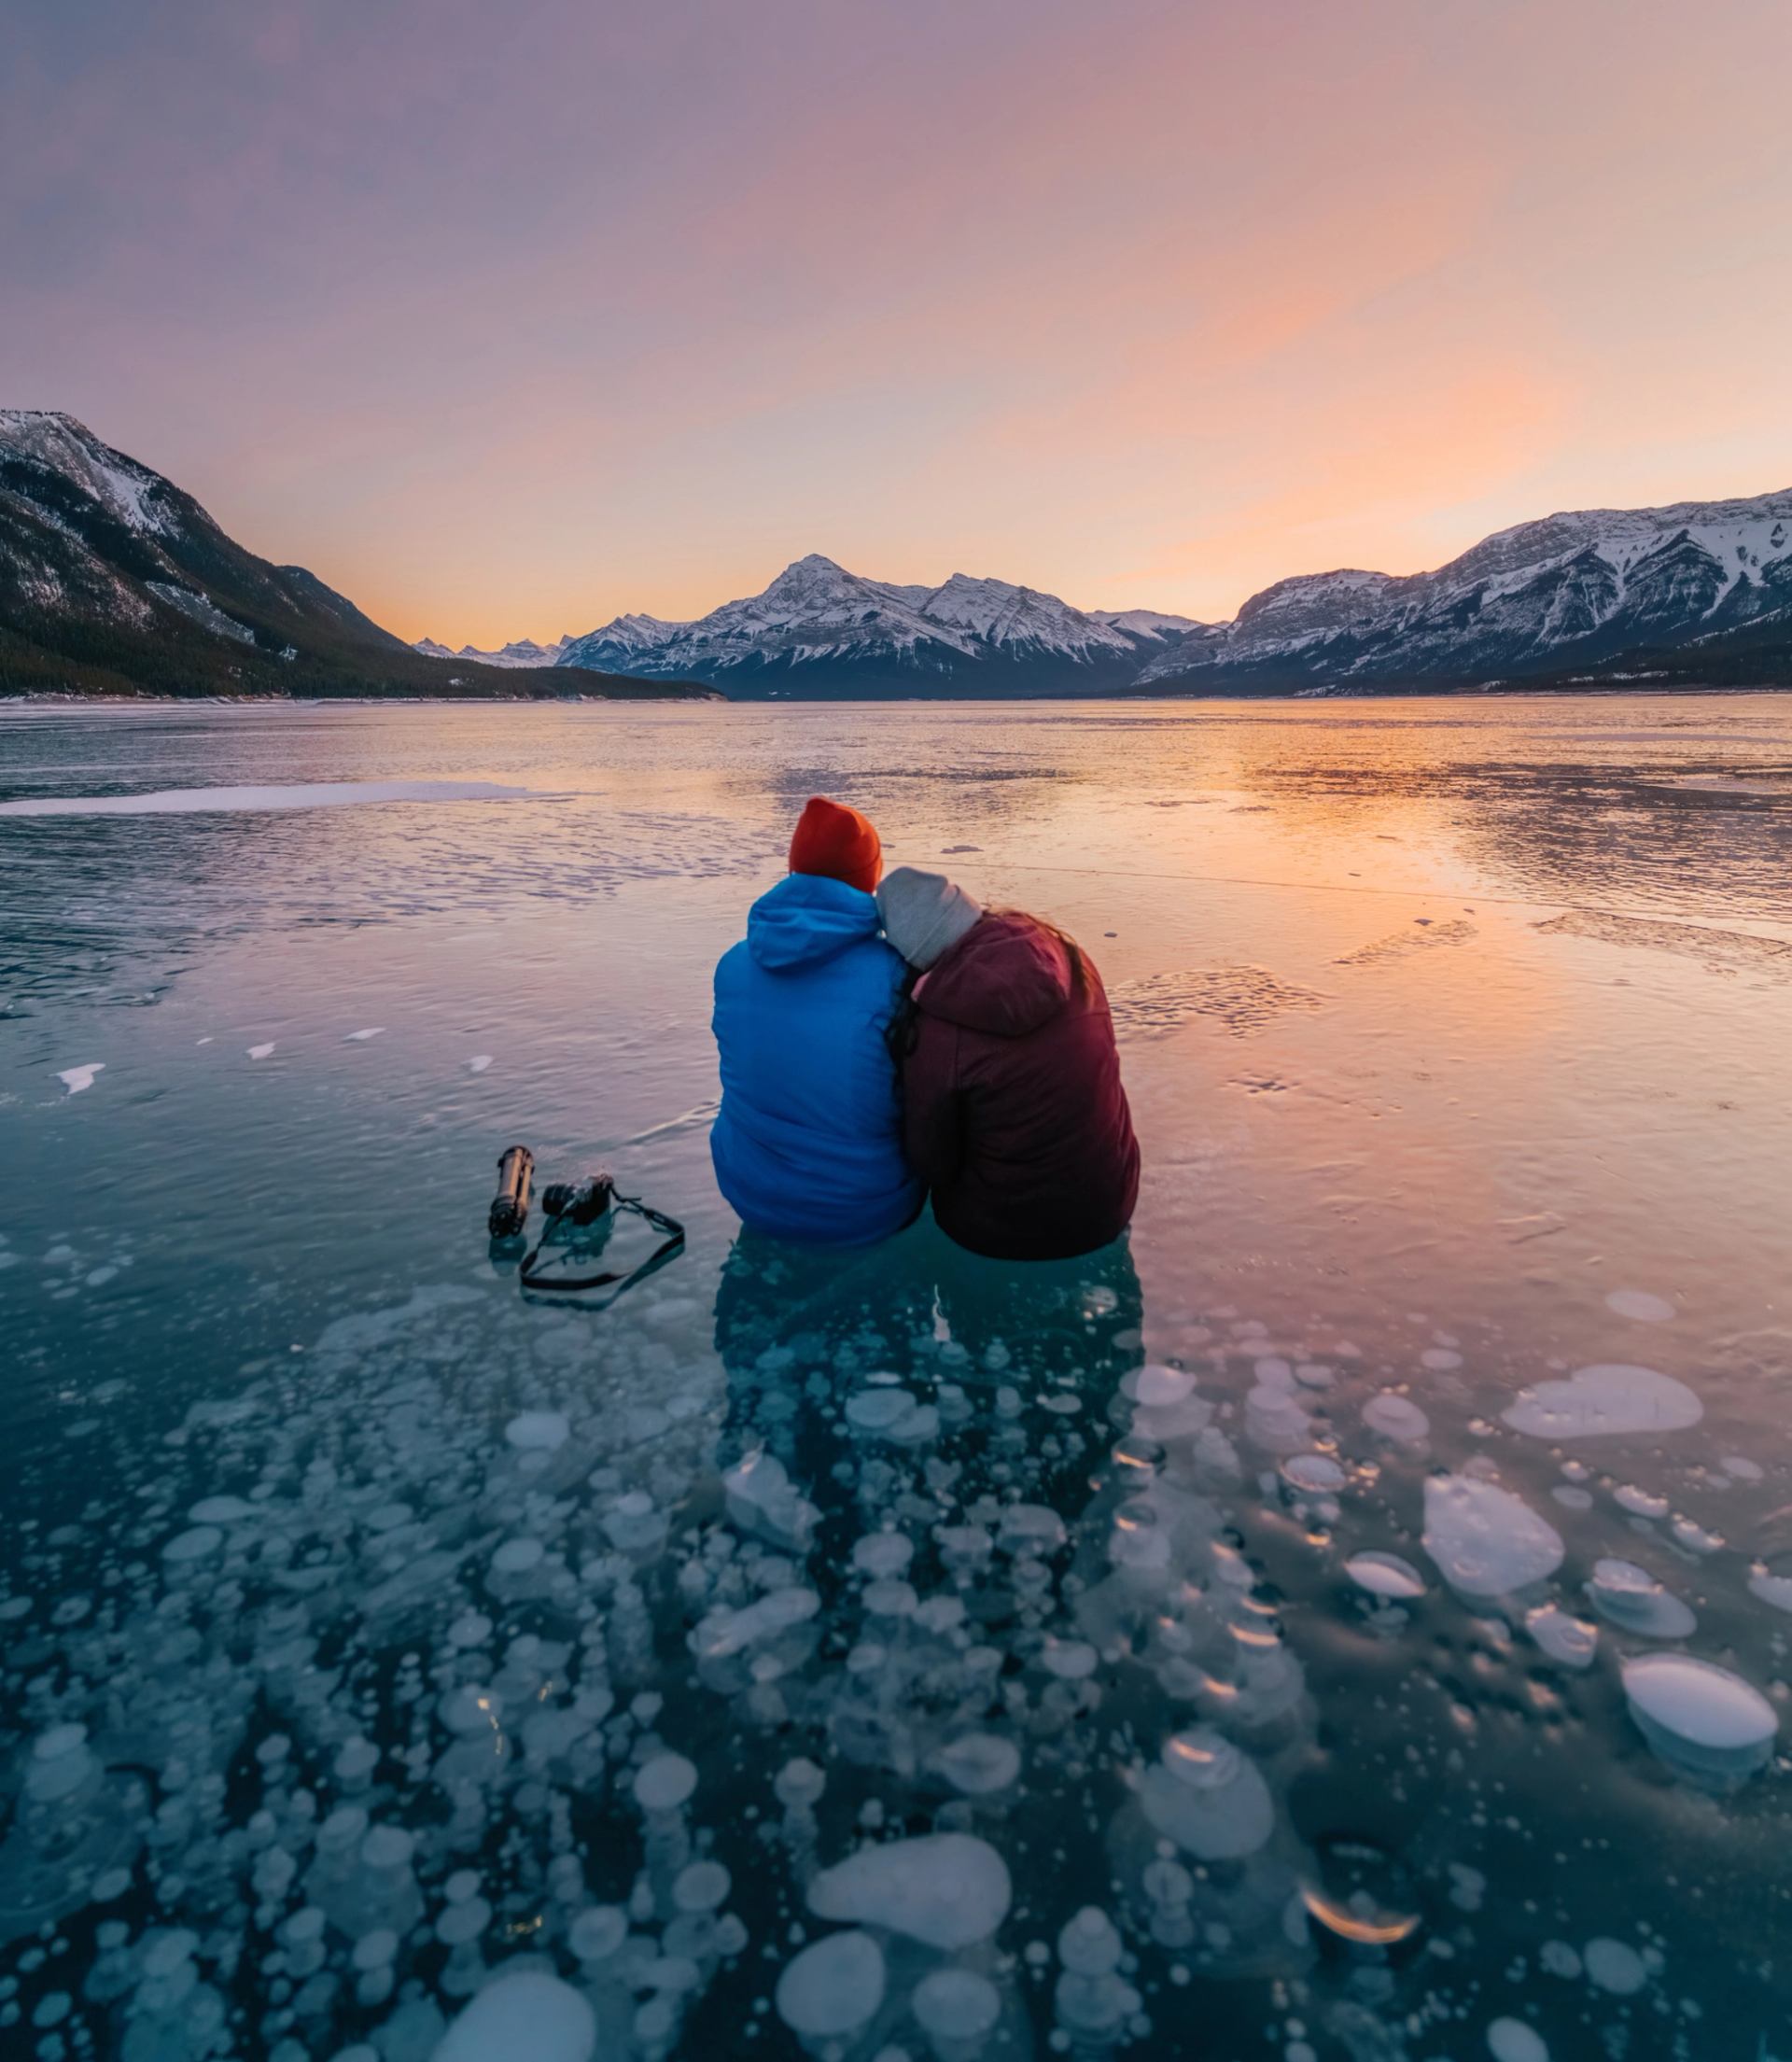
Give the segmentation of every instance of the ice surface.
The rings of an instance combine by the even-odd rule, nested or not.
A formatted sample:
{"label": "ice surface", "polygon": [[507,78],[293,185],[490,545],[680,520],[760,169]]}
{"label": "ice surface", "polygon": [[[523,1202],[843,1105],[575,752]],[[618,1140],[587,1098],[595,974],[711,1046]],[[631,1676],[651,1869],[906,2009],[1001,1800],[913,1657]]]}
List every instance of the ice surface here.
{"label": "ice surface", "polygon": [[885,1957],[875,1940],[863,1931],[847,1931],[828,1936],[803,1949],[781,1971],[774,2000],[780,2019],[804,2041],[842,2041],[873,2017],[883,2001],[886,1985]]}
{"label": "ice surface", "polygon": [[993,1845],[975,1836],[947,1831],[863,1848],[817,1875],[808,1891],[809,1906],[819,1916],[875,1926],[946,1951],[965,1947],[992,1936],[1007,1914],[1013,1894],[1007,1866]]}
{"label": "ice surface", "polygon": [[1451,1475],[1429,1479],[1424,1491],[1424,1548],[1454,1590],[1470,1597],[1500,1597],[1546,1579],[1561,1564],[1564,1550],[1561,1536],[1513,1493],[1474,1476]]}
{"label": "ice surface", "polygon": [[385,1027],[369,1027],[346,1034],[344,1042],[367,1042],[384,1034]]}
{"label": "ice surface", "polygon": [[367,804],[452,802],[540,797],[538,790],[484,781],[464,780],[399,779],[153,791],[123,795],[76,797],[30,797],[0,802],[0,816],[41,817],[223,812],[234,813],[323,808]]}
{"label": "ice surface", "polygon": [[90,1062],[77,1065],[59,1073],[56,1077],[64,1085],[69,1095],[77,1094],[91,1088],[98,1073],[105,1070],[105,1062]]}
{"label": "ice surface", "polygon": [[1621,1364],[1601,1364],[1579,1369],[1566,1381],[1547,1381],[1524,1389],[1502,1415],[1514,1429],[1554,1441],[1622,1434],[1679,1431],[1700,1423],[1704,1408],[1694,1392],[1677,1380],[1643,1367]]}
{"label": "ice surface", "polygon": [[[56,2027],[72,2055],[262,2054],[427,2062],[445,2026],[508,1971],[555,1974],[582,1992],[615,2062],[682,2062],[738,2046],[796,2054],[780,1973],[822,1936],[871,1934],[886,1957],[884,1997],[850,2062],[990,2062],[1010,2050],[1162,2060],[1189,2043],[1302,2062],[1359,2047],[1481,2053],[1489,2021],[1535,2013],[1556,2053],[1659,2020],[1691,2055],[1735,2048],[1773,1947],[1749,1873],[1772,1849],[1699,1835],[1651,1871],[1643,1817],[1771,1831],[1780,1785],[1731,1805],[1673,1792],[1668,1779],[1721,1791],[1735,1765],[1653,1743],[1608,1690],[1650,1639],[1635,1600],[1696,1606],[1708,1653],[1781,1707],[1792,1527],[1754,1372],[1770,1334],[1710,1250],[1777,1194],[1750,1157],[1752,1083],[1781,1064],[1765,1017],[1727,1119],[1691,1162],[1687,1231],[1671,1249],[1646,1211],[1581,1243],[1602,1180],[1648,1195],[1635,1052],[1663,1057],[1646,983],[1616,997],[1636,1036],[1506,1112],[1422,1066],[1421,976],[1448,998],[1449,955],[1410,961],[1374,1008],[1367,966],[1332,979],[1331,1016],[1272,1017],[1253,1101],[1132,1045],[1135,1108],[1151,1120],[1143,1292],[1110,1259],[1047,1269],[972,1264],[920,1226],[874,1256],[730,1259],[706,1150],[708,955],[678,942],[733,935],[773,808],[710,813],[709,787],[631,813],[613,794],[565,840],[470,807],[412,808],[400,839],[345,835],[372,818],[162,818],[128,837],[72,819],[9,829],[92,855],[187,851],[191,883],[168,882],[186,933],[168,1002],[131,1017],[130,1094],[59,1117],[47,1060],[127,1021],[28,999],[9,1110],[28,1176],[69,1175],[68,1203],[0,1239],[7,1347],[19,1341],[0,1648],[15,1724],[0,1842],[0,2024],[41,2041],[34,2017],[76,1999]],[[599,1325],[519,1304],[478,1241],[442,1244],[452,1187],[490,1169],[468,1038],[509,1059],[568,1039],[593,1061],[560,1085],[529,1061],[540,1137],[632,1156],[645,1187],[692,1220],[692,1251]],[[975,1833],[1022,1901],[969,1948],[938,1948],[876,1917],[830,1920],[807,1906],[821,1861]],[[1666,1370],[1723,1400],[1722,1440],[1647,1433],[1565,1453],[1497,1422],[1520,1383],[1569,1377],[1655,1322]],[[1563,1513],[1573,1563],[1500,1604],[1456,1592],[1417,1545],[1427,1447],[1537,1512],[1553,1482],[1583,1501]],[[1300,1888],[1320,1827],[1361,1812],[1395,1850],[1361,1929],[1422,1907],[1439,1953],[1384,1962],[1323,1943]],[[1020,875],[1098,946],[1116,982],[1180,957],[1237,952],[1238,928],[1101,876]],[[385,1239],[312,1210],[297,1245],[248,1222],[273,1165],[297,1206],[354,1163],[366,1129],[425,1144]],[[343,1101],[328,1057],[357,1003],[451,1034],[397,1102]],[[163,784],[532,762],[504,749],[428,759],[191,752],[129,776]],[[1573,1913],[1645,1959],[1648,1995],[1572,1997],[1540,1955]],[[191,1022],[278,1024],[285,1091],[245,1130],[233,1102],[277,1086],[227,1068],[203,1097]],[[156,1223],[159,1097],[192,1100],[208,1155],[189,1236]],[[515,918],[478,992],[455,990],[427,939],[472,906],[463,881]],[[1515,1218],[1552,1201],[1556,1243],[1510,1246],[1447,1168],[1469,1140],[1495,1156]],[[1379,927],[1345,903],[1264,941],[1290,981]],[[950,793],[1003,863],[1034,832],[1005,828],[979,796],[982,743]],[[1376,1183],[1380,1111],[1440,1179]],[[1599,1161],[1508,1150],[1519,1124],[1602,1141]],[[1568,1824],[1557,1764],[1565,1722],[1597,1772]],[[1630,1316],[1594,1284],[1639,1281],[1680,1305],[1673,1322]],[[699,1775],[683,1802],[658,1809],[651,1772],[675,1747]],[[1207,1735],[1208,1789],[1165,1764],[1168,1736]],[[1556,1860],[1555,1903],[1527,1922],[1525,1853]],[[82,934],[71,959],[114,951],[130,903]],[[133,1255],[133,1299],[78,1285]],[[127,958],[120,995],[147,998],[165,970]],[[621,943],[642,982],[592,989]],[[961,815],[917,809],[922,849]]]}
{"label": "ice surface", "polygon": [[572,1985],[547,1972],[530,1970],[498,1977],[481,1991],[456,2017],[432,2053],[430,2062],[591,2062],[597,2044],[597,2022],[589,2001]]}

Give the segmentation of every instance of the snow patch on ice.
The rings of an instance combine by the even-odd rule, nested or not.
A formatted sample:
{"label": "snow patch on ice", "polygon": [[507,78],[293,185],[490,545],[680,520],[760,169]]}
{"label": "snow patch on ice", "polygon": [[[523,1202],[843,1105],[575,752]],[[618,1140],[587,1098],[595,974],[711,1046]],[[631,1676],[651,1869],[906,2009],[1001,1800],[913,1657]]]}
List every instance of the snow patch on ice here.
{"label": "snow patch on ice", "polygon": [[0,816],[42,817],[221,812],[243,813],[407,802],[426,803],[544,798],[542,791],[484,780],[398,780],[276,784],[156,791],[123,795],[27,797],[0,802]]}
{"label": "snow patch on ice", "polygon": [[1638,1322],[1662,1322],[1672,1319],[1675,1314],[1674,1305],[1665,1298],[1646,1291],[1631,1288],[1620,1288],[1609,1292],[1604,1300],[1607,1306],[1614,1313]]}

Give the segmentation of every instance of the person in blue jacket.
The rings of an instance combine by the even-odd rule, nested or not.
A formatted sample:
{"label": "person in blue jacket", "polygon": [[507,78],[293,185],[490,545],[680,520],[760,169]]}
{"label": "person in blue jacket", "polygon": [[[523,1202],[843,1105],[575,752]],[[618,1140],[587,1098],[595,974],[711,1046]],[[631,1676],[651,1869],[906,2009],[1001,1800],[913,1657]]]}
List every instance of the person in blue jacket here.
{"label": "person in blue jacket", "polygon": [[881,874],[881,847],[875,829],[861,813],[819,796],[808,801],[791,841],[789,876],[752,905],[746,939],[725,953],[715,972],[713,1021],[723,1092],[710,1141],[720,1190],[750,1231],[837,1248],[868,1245],[897,1232],[919,1213],[924,1190],[904,1164],[896,1067],[885,1036],[902,999],[905,964],[883,938],[874,892]]}

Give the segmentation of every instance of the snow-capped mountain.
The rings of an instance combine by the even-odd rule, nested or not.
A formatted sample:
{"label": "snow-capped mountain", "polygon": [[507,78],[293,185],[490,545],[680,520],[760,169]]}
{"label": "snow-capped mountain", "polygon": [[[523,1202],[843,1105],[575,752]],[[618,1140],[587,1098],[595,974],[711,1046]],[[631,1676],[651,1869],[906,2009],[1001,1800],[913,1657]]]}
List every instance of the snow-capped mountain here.
{"label": "snow-capped mountain", "polygon": [[1209,624],[1150,610],[1083,610],[1025,585],[957,573],[936,586],[876,582],[816,554],[791,564],[765,590],[684,623],[634,613],[552,645],[524,638],[495,652],[402,643],[303,568],[267,563],[231,540],[190,496],[61,413],[0,409],[0,694],[46,689],[158,694],[686,694],[701,682],[736,697],[958,696],[1435,691],[1496,685],[1792,685],[1792,490],[1740,499],[1558,514],[1496,533],[1435,571],[1403,576],[1352,569],[1283,579],[1251,597],[1231,623]]}
{"label": "snow-capped mountain", "polygon": [[1002,581],[955,574],[938,586],[883,582],[850,572],[819,554],[789,566],[761,595],[729,602],[693,623],[672,623],[629,614],[567,644],[558,663],[563,666],[596,665],[636,676],[693,678],[716,683],[732,694],[1004,694],[1085,691],[1125,684],[1166,638],[1199,628],[1191,619],[1146,611],[1085,612],[1052,596]]}
{"label": "snow-capped mountain", "polygon": [[[52,690],[106,694],[487,694],[514,692],[513,676],[466,657],[448,665],[413,651],[301,567],[271,565],[234,542],[196,501],[166,478],[102,442],[73,416],[49,411],[0,409],[0,694]],[[552,651],[532,662],[548,669],[530,692],[660,696],[692,690],[552,674]]]}
{"label": "snow-capped mountain", "polygon": [[414,642],[413,649],[427,656],[443,659],[455,659],[500,668],[531,668],[555,666],[570,638],[564,636],[553,643],[544,645],[526,638],[510,642],[496,651],[483,651],[468,644],[455,651],[427,637]]}
{"label": "snow-capped mountain", "polygon": [[1792,683],[1792,491],[1718,502],[1687,502],[1652,510],[1566,512],[1495,533],[1442,568],[1407,577],[1351,570],[1282,580],[1251,598],[1232,623],[1206,627],[1171,644],[1141,667],[1137,685],[1167,691],[1276,693],[1326,686],[1341,689],[1482,685],[1506,680],[1651,678]]}

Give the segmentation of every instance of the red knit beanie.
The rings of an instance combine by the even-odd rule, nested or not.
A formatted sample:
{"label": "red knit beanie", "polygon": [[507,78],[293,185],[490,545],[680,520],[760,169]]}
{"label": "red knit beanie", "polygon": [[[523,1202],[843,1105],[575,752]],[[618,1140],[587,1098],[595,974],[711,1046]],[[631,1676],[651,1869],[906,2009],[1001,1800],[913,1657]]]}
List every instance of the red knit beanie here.
{"label": "red knit beanie", "polygon": [[881,842],[871,821],[857,810],[819,796],[809,799],[797,823],[789,850],[790,872],[834,878],[869,893],[875,892],[881,874]]}

